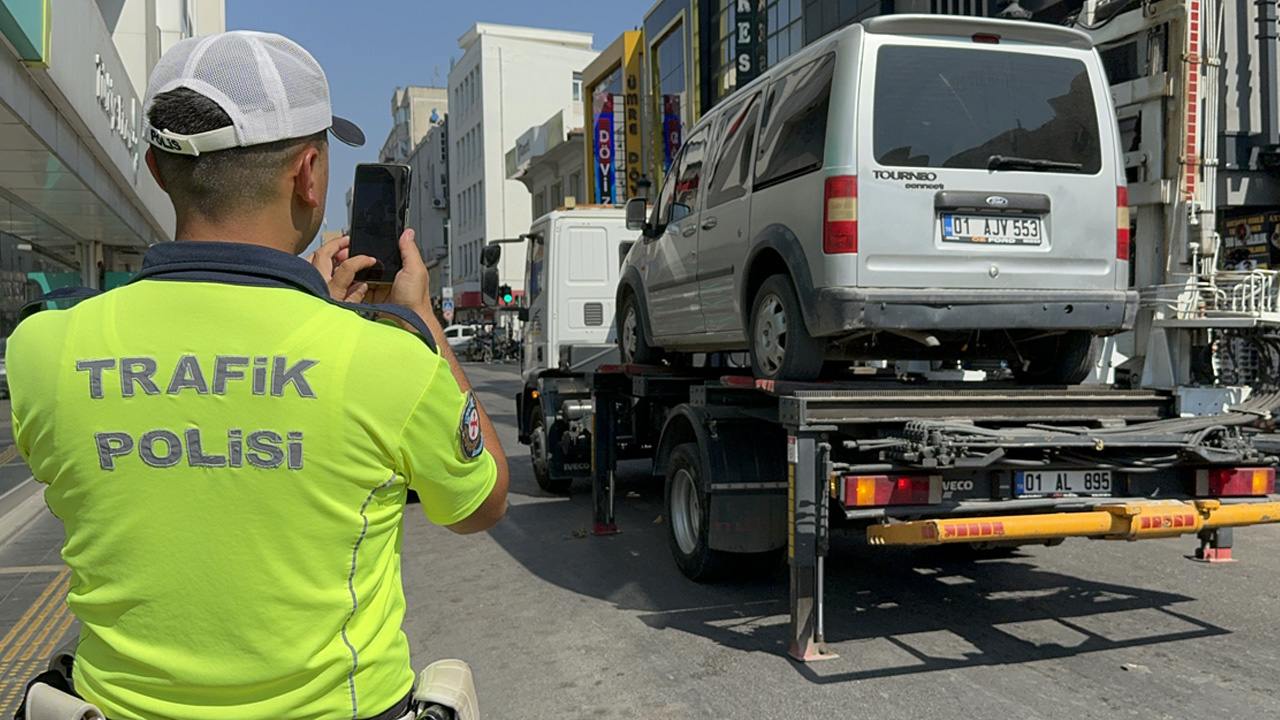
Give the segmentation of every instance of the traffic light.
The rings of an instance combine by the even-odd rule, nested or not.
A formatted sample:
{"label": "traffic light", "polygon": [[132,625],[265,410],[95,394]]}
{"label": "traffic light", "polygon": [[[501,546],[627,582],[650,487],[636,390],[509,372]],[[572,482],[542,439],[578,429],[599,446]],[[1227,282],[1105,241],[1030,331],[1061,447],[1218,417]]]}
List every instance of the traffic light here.
{"label": "traffic light", "polygon": [[499,298],[501,305],[510,305],[513,301],[513,294],[510,285],[503,284],[499,289]]}

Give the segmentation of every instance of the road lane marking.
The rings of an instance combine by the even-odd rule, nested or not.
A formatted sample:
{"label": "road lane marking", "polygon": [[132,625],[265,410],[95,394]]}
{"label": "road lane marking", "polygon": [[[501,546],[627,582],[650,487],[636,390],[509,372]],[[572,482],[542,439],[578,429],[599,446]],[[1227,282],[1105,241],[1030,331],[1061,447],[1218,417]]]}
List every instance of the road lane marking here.
{"label": "road lane marking", "polygon": [[[65,607],[65,597],[69,589],[69,570],[59,575],[56,582],[57,591],[43,603],[43,607],[20,637],[19,636],[14,645],[8,648],[0,662],[8,664],[17,658],[19,651],[24,649],[26,643],[44,624],[52,611],[56,615],[56,609]],[[0,668],[0,677],[5,674],[3,668]]]}
{"label": "road lane marking", "polygon": [[20,452],[16,444],[15,444],[8,447],[7,449],[0,453],[0,466],[6,465],[19,456]]}
{"label": "road lane marking", "polygon": [[[34,602],[0,642],[0,652],[4,652],[24,628],[29,625],[32,618],[46,603],[49,597],[62,582],[69,577],[70,572],[69,568],[64,568],[48,585],[38,599]],[[62,601],[62,597],[57,597],[58,602]]]}
{"label": "road lane marking", "polygon": [[13,566],[0,568],[0,576],[9,575],[51,573],[56,573],[66,569],[65,565],[60,564],[52,565]]}

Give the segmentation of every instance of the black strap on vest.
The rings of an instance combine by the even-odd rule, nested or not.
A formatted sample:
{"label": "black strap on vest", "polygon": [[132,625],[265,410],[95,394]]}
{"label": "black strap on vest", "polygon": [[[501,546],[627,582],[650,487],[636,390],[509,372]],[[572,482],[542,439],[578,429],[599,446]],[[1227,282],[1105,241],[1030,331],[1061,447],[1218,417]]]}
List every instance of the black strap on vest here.
{"label": "black strap on vest", "polygon": [[[327,296],[322,298],[331,304],[350,311],[380,313],[394,316],[412,327],[433,352],[439,352],[431,332],[420,316],[404,307],[399,305],[385,303],[371,304],[338,302]],[[18,322],[43,309],[45,304],[52,301],[67,300],[77,301],[101,295],[104,291],[85,287],[67,287],[54,290],[24,304],[19,313]],[[154,272],[140,273],[128,284],[144,279],[157,278],[167,273],[163,269]],[[308,293],[313,294],[310,289],[271,274],[271,279],[280,279]]]}

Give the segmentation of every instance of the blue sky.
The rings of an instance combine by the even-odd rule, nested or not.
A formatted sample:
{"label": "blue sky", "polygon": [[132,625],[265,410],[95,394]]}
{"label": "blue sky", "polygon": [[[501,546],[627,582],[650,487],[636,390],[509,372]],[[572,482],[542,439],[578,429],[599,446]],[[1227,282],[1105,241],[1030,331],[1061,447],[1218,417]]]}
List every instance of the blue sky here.
{"label": "blue sky", "polygon": [[356,122],[368,136],[364,148],[354,149],[337,142],[331,143],[331,179],[326,216],[328,229],[337,230],[346,225],[344,196],[357,163],[374,161],[391,128],[390,99],[397,85],[446,85],[451,58],[462,57],[456,40],[477,21],[594,33],[594,47],[601,51],[622,32],[638,26],[651,3],[598,0],[313,0],[226,0],[226,28],[276,32],[291,38],[311,52],[323,66],[329,80],[335,113]]}

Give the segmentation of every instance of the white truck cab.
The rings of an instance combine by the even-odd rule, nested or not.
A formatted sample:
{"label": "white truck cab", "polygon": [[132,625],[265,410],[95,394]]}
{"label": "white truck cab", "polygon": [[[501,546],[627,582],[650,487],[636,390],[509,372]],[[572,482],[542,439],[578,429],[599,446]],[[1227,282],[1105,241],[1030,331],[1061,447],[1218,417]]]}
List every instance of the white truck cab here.
{"label": "white truck cab", "polygon": [[[566,492],[574,477],[586,477],[590,467],[589,443],[582,423],[590,411],[590,393],[586,389],[583,374],[607,363],[617,363],[615,300],[622,262],[639,235],[626,229],[625,209],[614,206],[580,206],[555,210],[535,220],[528,236],[525,276],[526,306],[519,311],[524,323],[522,373],[524,386],[517,400],[520,441],[531,445],[535,475],[541,488],[553,492]],[[546,451],[548,442],[563,446],[567,434],[569,446],[581,447],[583,454],[567,453],[552,466]]]}

